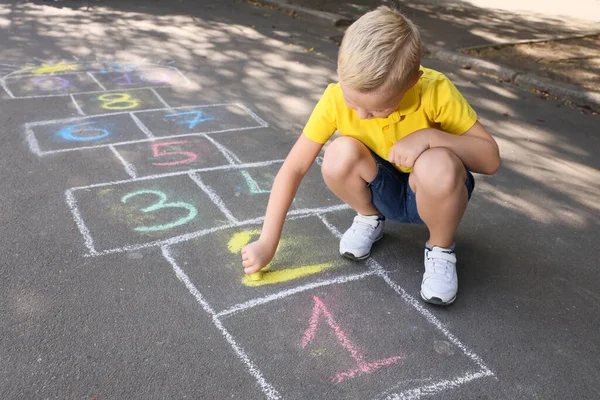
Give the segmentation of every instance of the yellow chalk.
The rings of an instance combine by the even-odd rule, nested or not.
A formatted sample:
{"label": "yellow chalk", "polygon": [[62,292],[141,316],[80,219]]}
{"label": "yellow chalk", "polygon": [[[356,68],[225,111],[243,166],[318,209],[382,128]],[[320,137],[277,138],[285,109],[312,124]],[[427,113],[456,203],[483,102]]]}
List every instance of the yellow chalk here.
{"label": "yellow chalk", "polygon": [[[325,263],[321,264],[304,266],[293,268],[289,268],[281,270],[269,271],[265,276],[260,279],[253,279],[252,274],[245,276],[242,280],[243,285],[251,287],[273,284],[284,282],[296,279],[318,273],[327,269],[335,268],[338,264],[330,263]],[[258,272],[263,273],[264,269]]]}
{"label": "yellow chalk", "polygon": [[263,272],[261,271],[256,272],[251,274],[249,274],[249,278],[253,281],[259,281],[261,280],[263,276]]}

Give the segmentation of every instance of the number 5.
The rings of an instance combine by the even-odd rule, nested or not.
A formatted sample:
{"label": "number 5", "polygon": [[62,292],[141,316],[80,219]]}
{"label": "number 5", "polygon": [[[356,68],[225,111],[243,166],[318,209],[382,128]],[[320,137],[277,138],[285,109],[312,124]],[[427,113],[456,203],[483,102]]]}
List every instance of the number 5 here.
{"label": "number 5", "polygon": [[170,152],[165,150],[161,151],[159,147],[181,144],[185,144],[190,143],[187,141],[175,141],[171,142],[156,143],[152,144],[153,156],[155,157],[159,157],[171,155],[182,155],[188,157],[182,160],[169,162],[153,163],[153,165],[160,166],[174,166],[189,163],[195,161],[197,158],[197,154],[190,152]]}

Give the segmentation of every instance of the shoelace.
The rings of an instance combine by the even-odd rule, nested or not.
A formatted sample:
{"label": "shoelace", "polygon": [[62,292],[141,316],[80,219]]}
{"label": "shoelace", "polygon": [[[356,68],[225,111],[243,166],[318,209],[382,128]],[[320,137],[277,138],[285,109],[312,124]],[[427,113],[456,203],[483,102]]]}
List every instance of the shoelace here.
{"label": "shoelace", "polygon": [[354,217],[353,231],[359,231],[362,236],[369,237],[373,230],[378,226],[380,222],[379,220],[375,220],[364,218],[360,218],[360,216]]}
{"label": "shoelace", "polygon": [[450,269],[454,268],[456,261],[456,255],[448,253],[444,251],[434,250],[428,250],[427,255],[427,273],[437,275],[443,275],[446,279],[451,278]]}

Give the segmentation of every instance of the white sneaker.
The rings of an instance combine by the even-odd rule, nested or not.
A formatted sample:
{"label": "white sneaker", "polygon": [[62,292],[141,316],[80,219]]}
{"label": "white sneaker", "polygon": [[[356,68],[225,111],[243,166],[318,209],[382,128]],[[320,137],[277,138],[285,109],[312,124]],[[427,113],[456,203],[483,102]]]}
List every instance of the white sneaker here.
{"label": "white sneaker", "polygon": [[452,247],[448,249],[434,246],[430,250],[426,245],[425,252],[425,274],[424,272],[420,293],[423,300],[430,303],[440,305],[447,305],[452,303],[456,298],[458,287],[456,268],[456,256]]}
{"label": "white sneaker", "polygon": [[385,223],[385,219],[379,215],[365,216],[359,214],[354,218],[352,226],[343,234],[340,243],[339,251],[342,256],[355,260],[361,260],[369,257],[372,244],[382,238]]}

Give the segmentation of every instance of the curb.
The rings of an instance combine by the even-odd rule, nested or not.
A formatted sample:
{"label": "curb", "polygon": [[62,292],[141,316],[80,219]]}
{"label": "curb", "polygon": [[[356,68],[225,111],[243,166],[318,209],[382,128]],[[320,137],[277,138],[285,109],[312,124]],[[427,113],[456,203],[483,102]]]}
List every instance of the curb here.
{"label": "curb", "polygon": [[[574,103],[580,106],[585,106],[600,110],[600,93],[584,89],[574,85],[563,83],[558,83],[548,78],[516,69],[497,63],[471,56],[455,51],[447,50],[437,46],[424,45],[424,54],[434,59],[460,65],[468,65],[474,71],[488,74],[530,90],[535,89]],[[299,6],[280,0],[253,0],[258,3],[262,3],[305,16],[315,17],[337,26],[346,26],[354,21],[341,15]]]}
{"label": "curb", "polygon": [[326,22],[332,23],[335,26],[345,26],[350,25],[353,21],[347,17],[341,15],[295,5],[286,2],[282,0],[257,0],[248,2],[253,3],[262,3],[268,5],[287,11],[291,11],[300,15],[320,18]]}
{"label": "curb", "polygon": [[426,46],[425,50],[425,54],[431,58],[456,64],[467,65],[473,70],[477,72],[482,72],[499,78],[504,81],[509,82],[528,89],[533,89],[551,94],[564,100],[568,100],[580,106],[590,106],[596,109],[600,109],[600,93],[583,89],[574,85],[563,83],[558,83],[548,78],[509,67],[502,64],[492,62],[457,52],[448,50],[435,46]]}

